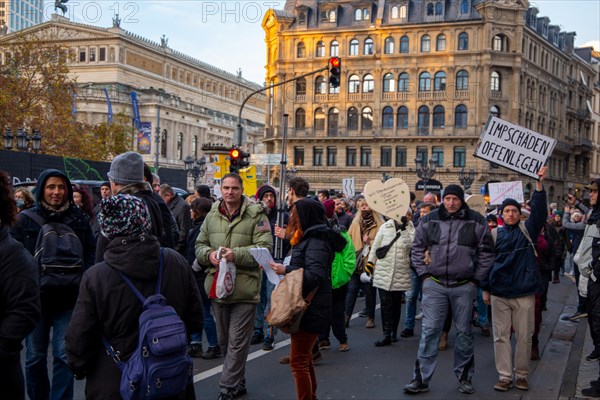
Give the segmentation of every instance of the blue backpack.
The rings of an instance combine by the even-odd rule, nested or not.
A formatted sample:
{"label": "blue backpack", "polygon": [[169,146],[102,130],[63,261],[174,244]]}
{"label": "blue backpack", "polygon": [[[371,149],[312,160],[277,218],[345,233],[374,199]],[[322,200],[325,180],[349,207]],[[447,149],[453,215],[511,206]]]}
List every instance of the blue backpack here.
{"label": "blue backpack", "polygon": [[181,394],[193,378],[193,363],[191,358],[187,353],[187,333],[183,322],[173,307],[167,305],[165,297],[160,292],[163,270],[163,251],[161,247],[158,279],[155,294],[146,298],[139,292],[130,279],[118,271],[122,278],[130,288],[143,303],[143,311],[139,318],[139,337],[138,346],[127,362],[121,361],[118,353],[113,348],[105,337],[102,338],[108,355],[112,358],[122,372],[120,387],[120,393],[123,399],[127,400],[142,399],[161,399]]}

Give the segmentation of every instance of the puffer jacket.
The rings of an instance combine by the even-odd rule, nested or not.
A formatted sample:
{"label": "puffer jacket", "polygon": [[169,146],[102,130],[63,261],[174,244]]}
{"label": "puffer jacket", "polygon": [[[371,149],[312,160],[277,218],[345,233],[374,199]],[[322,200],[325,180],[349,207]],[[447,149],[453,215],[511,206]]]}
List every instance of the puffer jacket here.
{"label": "puffer jacket", "polygon": [[[492,237],[484,217],[471,209],[463,202],[462,207],[455,214],[449,214],[443,204],[437,209],[422,218],[416,230],[411,255],[411,260],[418,275],[423,279],[431,277],[444,286],[451,286],[470,281],[477,284],[488,275],[494,260],[494,246]],[[425,250],[429,250],[431,261],[430,265],[425,264]]]}
{"label": "puffer jacket", "polygon": [[385,257],[381,259],[377,259],[375,250],[388,244],[395,238],[398,232],[394,220],[390,219],[380,227],[374,240],[372,248],[375,249],[369,253],[368,261],[375,265],[373,276],[373,286],[388,291],[407,291],[411,289],[410,268],[410,251],[414,237],[415,231],[413,224],[409,221],[405,230],[401,231],[401,235],[390,248]]}
{"label": "puffer jacket", "polygon": [[248,250],[254,247],[266,248],[271,252],[273,247],[270,225],[267,217],[261,205],[252,203],[244,196],[239,214],[230,222],[226,215],[221,212],[221,202],[216,201],[201,227],[196,243],[195,253],[199,264],[207,267],[207,276],[205,280],[205,289],[208,294],[215,278],[216,268],[209,262],[209,256],[212,251],[216,251],[220,247],[227,247],[232,249],[235,257],[236,275],[234,290],[230,296],[215,301],[227,304],[240,302],[251,303],[258,303],[262,276],[262,271]]}

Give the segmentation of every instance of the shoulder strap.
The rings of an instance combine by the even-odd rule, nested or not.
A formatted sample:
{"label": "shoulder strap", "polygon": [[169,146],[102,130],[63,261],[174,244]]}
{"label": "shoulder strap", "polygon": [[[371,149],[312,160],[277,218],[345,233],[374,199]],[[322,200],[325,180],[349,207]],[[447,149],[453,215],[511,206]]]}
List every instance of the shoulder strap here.
{"label": "shoulder strap", "polygon": [[396,235],[392,241],[386,246],[389,246],[391,249],[391,247],[398,239],[401,235],[402,230],[398,230],[397,234]]}
{"label": "shoulder strap", "polygon": [[519,222],[519,227],[522,232],[531,245],[533,249],[534,254],[536,257],[538,256],[537,251],[533,242],[526,227],[524,222],[522,221]]}
{"label": "shoulder strap", "polygon": [[496,244],[497,240],[498,231],[497,233],[498,228],[496,227],[497,228],[493,228],[491,232],[494,244]]}
{"label": "shoulder strap", "polygon": [[44,218],[40,215],[28,209],[24,210],[20,212],[22,213],[31,219],[36,223],[41,226],[43,226],[46,222],[45,218]]}

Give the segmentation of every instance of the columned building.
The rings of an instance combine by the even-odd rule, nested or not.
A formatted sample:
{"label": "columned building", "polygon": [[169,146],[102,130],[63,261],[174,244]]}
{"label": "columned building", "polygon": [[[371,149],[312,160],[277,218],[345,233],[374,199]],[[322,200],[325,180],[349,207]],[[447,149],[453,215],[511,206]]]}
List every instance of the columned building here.
{"label": "columned building", "polygon": [[415,160],[435,160],[437,168],[434,177],[443,184],[457,183],[460,170],[474,168],[475,176],[472,191],[477,194],[488,181],[523,180],[526,194],[535,186],[531,179],[473,157],[482,129],[490,114],[557,139],[558,143],[550,161],[550,177],[546,186],[552,201],[558,200],[570,189],[575,190],[588,181],[591,150],[591,118],[585,107],[597,78],[591,66],[574,53],[575,32],[563,32],[526,1],[514,0],[493,1],[463,0],[440,1],[428,0],[330,1],[288,0],[284,10],[269,10],[263,20],[267,50],[266,79],[268,83],[281,82],[327,66],[329,57],[336,56],[342,59],[341,87],[334,90],[329,84],[327,70],[274,89],[267,94],[265,145],[269,153],[280,153],[285,114],[289,115],[287,151],[289,163],[311,182],[311,189],[341,189],[342,179],[354,177],[359,192],[368,180],[389,177],[402,177],[413,190],[419,180]]}

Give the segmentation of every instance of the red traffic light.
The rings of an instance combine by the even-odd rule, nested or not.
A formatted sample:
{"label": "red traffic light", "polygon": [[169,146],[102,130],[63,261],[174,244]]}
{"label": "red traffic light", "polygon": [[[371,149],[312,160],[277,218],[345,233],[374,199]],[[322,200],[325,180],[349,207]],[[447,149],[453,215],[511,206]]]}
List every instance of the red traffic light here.
{"label": "red traffic light", "polygon": [[341,66],[341,62],[340,58],[336,57],[331,57],[329,61],[330,64],[332,68],[338,68]]}
{"label": "red traffic light", "polygon": [[230,152],[230,158],[233,159],[238,159],[240,156],[240,151],[237,149],[231,149]]}

